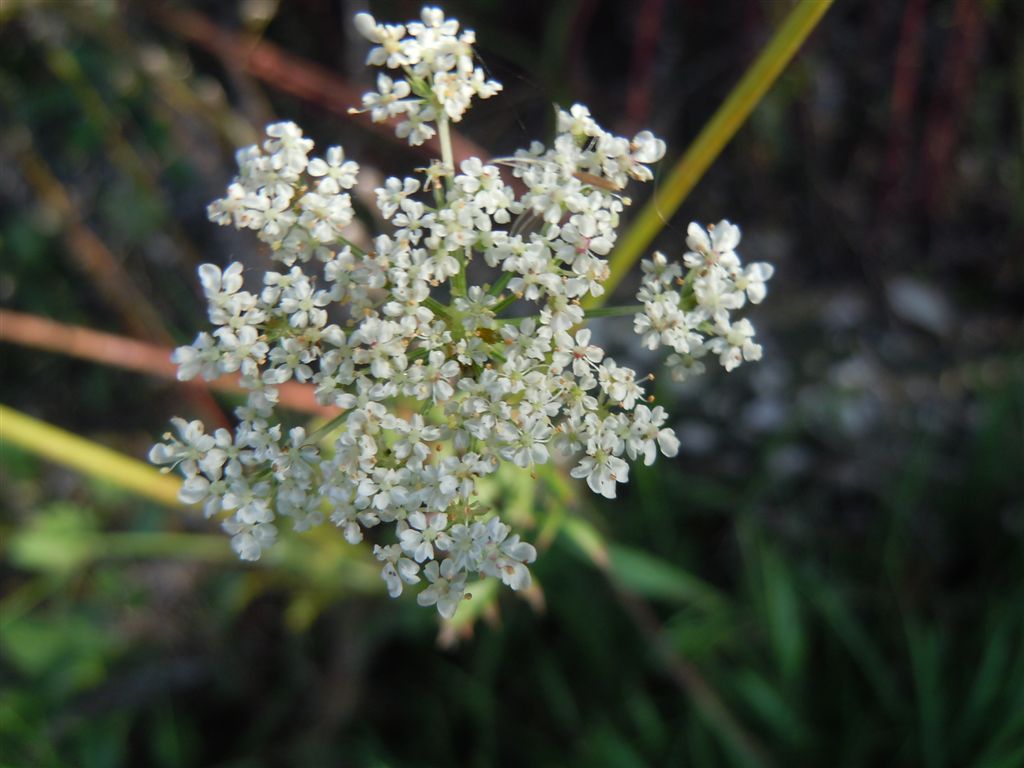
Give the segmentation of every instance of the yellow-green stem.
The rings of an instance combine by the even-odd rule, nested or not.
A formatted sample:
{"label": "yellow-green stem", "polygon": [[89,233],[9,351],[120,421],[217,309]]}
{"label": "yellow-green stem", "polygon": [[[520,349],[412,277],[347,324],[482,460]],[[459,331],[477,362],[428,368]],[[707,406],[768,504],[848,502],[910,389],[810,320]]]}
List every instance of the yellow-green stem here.
{"label": "yellow-green stem", "polygon": [[832,4],[833,0],[800,0],[788,15],[771,40],[658,188],[656,195],[646,204],[621,239],[610,260],[610,275],[605,284],[605,293],[599,297],[588,297],[583,306],[590,308],[601,307],[660,231],[760,101]]}
{"label": "yellow-green stem", "polygon": [[180,482],[177,478],[164,474],[147,464],[28,416],[0,403],[0,442],[8,443],[50,460],[168,506],[181,507],[178,497]]}

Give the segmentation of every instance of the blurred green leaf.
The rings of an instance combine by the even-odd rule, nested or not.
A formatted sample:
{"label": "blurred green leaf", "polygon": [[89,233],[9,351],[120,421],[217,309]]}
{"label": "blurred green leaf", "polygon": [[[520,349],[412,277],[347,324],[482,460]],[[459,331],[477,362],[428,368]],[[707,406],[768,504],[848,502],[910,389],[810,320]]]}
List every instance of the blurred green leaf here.
{"label": "blurred green leaf", "polygon": [[820,614],[831,631],[857,663],[885,709],[892,714],[899,710],[899,702],[892,669],[866,629],[840,593],[823,578],[815,578],[812,583],[807,585],[807,592],[811,599],[810,603]]}
{"label": "blurred green leaf", "polygon": [[457,632],[474,624],[497,599],[498,589],[498,582],[493,579],[482,579],[467,584],[466,592],[471,598],[463,601],[458,607],[454,616],[449,622],[451,628]]}
{"label": "blurred green leaf", "polygon": [[83,768],[116,768],[124,764],[129,744],[128,734],[131,726],[131,719],[129,713],[115,711],[93,718],[78,729],[79,747],[79,764]]}
{"label": "blurred green leaf", "polygon": [[181,768],[196,764],[195,744],[196,740],[195,733],[187,726],[191,723],[187,718],[179,717],[171,706],[160,706],[154,711],[151,727],[147,729],[150,742],[150,748],[155,764],[161,768]]}
{"label": "blurred green leaf", "polygon": [[773,550],[765,548],[761,561],[762,577],[769,631],[782,679],[788,685],[794,684],[803,670],[806,650],[805,643],[806,634],[794,577],[786,562],[780,554]]}
{"label": "blurred green leaf", "polygon": [[560,529],[582,554],[598,567],[603,568],[608,564],[608,556],[607,545],[598,530],[590,523],[578,517],[571,516],[563,519]]}
{"label": "blurred green leaf", "polygon": [[618,583],[635,593],[646,598],[693,605],[709,611],[721,610],[726,607],[725,599],[717,589],[673,564],[665,562],[647,553],[618,544],[610,544],[608,548],[610,569]]}
{"label": "blurred green leaf", "polygon": [[33,515],[27,525],[15,531],[8,542],[8,551],[12,565],[26,570],[50,572],[65,574],[80,568],[95,557],[101,546],[101,537],[92,514],[87,510],[67,502],[57,502]]}
{"label": "blurred green leaf", "polygon": [[1016,768],[1024,763],[1024,703],[1018,693],[1015,707],[1008,712],[1005,724],[994,733],[990,744],[982,755],[974,764],[980,768]]}
{"label": "blurred green leaf", "polygon": [[0,644],[5,659],[22,674],[34,680],[59,671],[60,685],[71,692],[101,681],[105,673],[105,661],[115,650],[116,638],[85,616],[53,614],[26,617],[5,624]]}
{"label": "blurred green leaf", "polygon": [[609,724],[605,724],[594,731],[586,745],[585,752],[587,764],[599,768],[647,768],[647,764],[634,748],[630,741]]}
{"label": "blurred green leaf", "polygon": [[1011,653],[1019,648],[1019,640],[1014,639],[1012,627],[1005,623],[989,629],[981,657],[975,668],[972,685],[964,703],[962,711],[955,723],[957,743],[961,752],[976,739],[989,723],[1001,714],[994,709],[1005,692],[1010,670]]}
{"label": "blurred green leaf", "polygon": [[917,698],[917,713],[920,723],[920,748],[924,763],[929,768],[940,768],[947,763],[946,733],[944,717],[943,664],[943,641],[939,630],[933,627],[919,625],[913,620],[908,620],[906,628],[907,643]]}
{"label": "blurred green leaf", "polygon": [[768,726],[780,741],[792,748],[801,749],[807,748],[813,741],[812,733],[799,713],[794,710],[790,698],[781,690],[776,688],[756,672],[748,668],[738,671],[734,678],[734,685],[739,696],[746,706],[750,708],[761,722]]}
{"label": "blurred green leaf", "polygon": [[664,633],[669,643],[682,657],[698,663],[709,661],[717,656],[729,655],[738,645],[736,617],[732,611],[706,611],[690,608],[684,608],[669,619],[664,629]]}

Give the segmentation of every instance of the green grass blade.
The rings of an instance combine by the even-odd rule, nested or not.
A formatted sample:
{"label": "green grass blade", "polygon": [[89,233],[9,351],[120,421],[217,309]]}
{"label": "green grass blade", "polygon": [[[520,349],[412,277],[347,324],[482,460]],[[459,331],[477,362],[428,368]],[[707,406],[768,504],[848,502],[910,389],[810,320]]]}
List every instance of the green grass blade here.
{"label": "green grass blade", "polygon": [[39,456],[168,506],[181,507],[178,498],[179,480],[163,473],[143,462],[33,418],[0,404],[0,440],[12,444]]}
{"label": "green grass blade", "polygon": [[795,686],[806,664],[807,636],[801,608],[801,600],[794,583],[794,577],[782,556],[773,550],[767,548],[762,551],[761,570],[765,616],[769,634],[782,680],[787,686]]}
{"label": "green grass blade", "polygon": [[690,605],[706,610],[722,610],[727,602],[719,591],[706,582],[670,563],[635,549],[617,544],[609,544],[608,551],[611,571],[619,583],[631,591],[646,598]]}
{"label": "green grass blade", "polygon": [[748,668],[736,673],[734,684],[737,693],[757,718],[768,727],[778,740],[790,747],[800,750],[806,749],[813,741],[813,734],[798,711],[794,707],[794,702],[762,676]]}
{"label": "green grass blade", "polygon": [[807,591],[811,598],[811,604],[817,609],[825,623],[854,660],[862,674],[871,686],[886,712],[895,714],[904,706],[894,681],[895,676],[893,667],[886,662],[885,655],[872,638],[872,634],[837,590],[818,578],[807,585]]}
{"label": "green grass blade", "polygon": [[944,648],[940,631],[934,627],[922,626],[911,620],[906,627],[907,642],[917,699],[917,713],[919,724],[919,742],[924,765],[928,768],[943,768],[947,763],[947,752],[945,746],[946,732],[944,714],[943,676],[942,672]]}
{"label": "green grass blade", "polygon": [[972,684],[960,715],[956,720],[956,738],[960,753],[965,753],[972,742],[987,730],[991,730],[1000,713],[999,702],[1012,678],[1010,669],[1014,647],[1014,641],[1011,624],[1005,623],[990,630],[980,658],[977,662]]}

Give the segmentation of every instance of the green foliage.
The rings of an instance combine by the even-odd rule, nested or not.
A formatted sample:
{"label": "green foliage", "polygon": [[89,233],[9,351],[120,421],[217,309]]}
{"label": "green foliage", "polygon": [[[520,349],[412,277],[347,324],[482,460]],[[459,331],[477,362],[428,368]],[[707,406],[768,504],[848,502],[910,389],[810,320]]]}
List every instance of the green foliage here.
{"label": "green foliage", "polygon": [[[734,522],[734,576],[716,585],[698,576],[701,558],[654,541],[658,530],[678,526],[679,510],[693,507],[705,490],[654,476],[630,502],[656,516],[639,536],[620,515],[600,527],[571,515],[537,566],[547,608],[536,614],[526,603],[478,590],[454,627],[475,627],[474,637],[452,652],[430,649],[431,622],[412,606],[338,601],[343,573],[296,538],[297,551],[269,569],[245,570],[213,555],[222,538],[189,532],[165,548],[147,544],[142,532],[108,530],[116,515],[58,501],[29,515],[8,541],[7,558],[27,576],[3,601],[4,729],[12,753],[46,766],[77,758],[89,765],[128,765],[141,754],[155,765],[189,765],[218,752],[205,719],[214,707],[242,714],[250,709],[245,657],[263,659],[265,698],[257,708],[260,733],[244,729],[222,748],[251,758],[231,765],[265,765],[262,754],[329,762],[331,754],[361,755],[362,764],[409,766],[440,762],[480,765],[529,760],[538,765],[636,766],[661,764],[665,758],[704,765],[820,764],[836,757],[839,764],[1014,766],[1024,738],[1024,627],[1020,539],[951,592],[921,590],[943,567],[903,535],[892,550],[879,546],[892,538],[881,520],[852,563],[837,571],[829,547],[797,549],[769,529],[757,511],[738,511]],[[915,515],[940,500],[946,510],[928,523],[954,540],[981,482],[992,505],[1013,497],[1014,478],[977,475],[979,453],[1020,449],[1020,437],[982,419],[956,474],[935,485],[936,450],[892,473],[881,496],[904,499],[886,514],[912,529]],[[188,581],[189,625],[175,627],[186,647],[202,640],[205,676],[145,692],[132,691],[132,681],[157,658],[176,659],[173,646],[140,647],[125,622],[167,621],[166,610],[146,574]],[[296,712],[340,695],[347,713],[328,728],[304,724]],[[1016,385],[984,394],[982,410],[1017,417],[1024,404]],[[651,600],[658,625],[636,624],[630,601]],[[255,647],[230,639],[252,631],[277,637],[272,646]],[[903,565],[884,589],[865,589],[893,561]],[[979,600],[961,601],[995,577],[1005,586]],[[187,539],[194,540],[210,558],[189,564]],[[64,725],[40,747],[56,713]],[[83,695],[108,703],[94,712],[81,703]],[[693,679],[676,688],[679,663]],[[628,545],[609,539],[625,533]]]}

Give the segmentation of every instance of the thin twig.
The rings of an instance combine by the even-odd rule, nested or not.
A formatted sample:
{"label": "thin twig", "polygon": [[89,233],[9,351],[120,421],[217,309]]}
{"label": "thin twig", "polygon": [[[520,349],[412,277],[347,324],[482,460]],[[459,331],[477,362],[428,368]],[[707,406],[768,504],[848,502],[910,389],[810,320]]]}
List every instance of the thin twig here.
{"label": "thin twig", "polygon": [[[178,369],[171,361],[169,348],[76,326],[64,324],[42,317],[6,310],[0,310],[0,341],[56,353],[175,381]],[[333,416],[337,410],[317,404],[312,387],[294,382],[288,382],[277,387],[280,405],[297,411],[327,416]],[[179,382],[183,386],[195,390],[211,389],[231,393],[244,392],[236,376],[225,376],[207,383],[201,379]]]}
{"label": "thin twig", "polygon": [[903,183],[909,155],[908,150],[911,144],[913,128],[913,110],[923,70],[921,66],[925,37],[923,30],[926,13],[926,0],[908,0],[904,13],[893,71],[892,92],[890,98],[890,124],[883,170],[882,183],[877,220],[882,221],[892,215],[904,191]]}
{"label": "thin twig", "polygon": [[932,214],[940,213],[945,203],[947,183],[965,117],[970,111],[981,52],[986,32],[983,12],[977,0],[958,0],[945,54],[942,58],[943,69],[939,81],[942,85],[934,96],[930,105],[922,146],[923,172],[919,182],[921,191]]}

